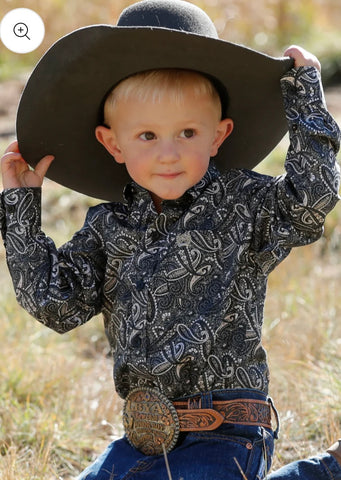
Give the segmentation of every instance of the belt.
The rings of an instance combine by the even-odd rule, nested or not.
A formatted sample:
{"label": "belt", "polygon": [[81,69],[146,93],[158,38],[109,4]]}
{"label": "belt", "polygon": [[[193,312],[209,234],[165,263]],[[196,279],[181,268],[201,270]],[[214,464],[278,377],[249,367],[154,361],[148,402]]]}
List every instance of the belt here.
{"label": "belt", "polygon": [[276,413],[271,401],[241,398],[232,400],[213,400],[211,408],[201,408],[200,397],[192,398],[186,401],[171,401],[157,390],[148,388],[133,389],[127,396],[123,411],[123,423],[128,440],[132,445],[146,455],[157,455],[162,454],[164,450],[168,453],[174,447],[178,439],[180,432],[190,432],[211,431],[216,429],[224,423],[259,426],[271,429],[271,414],[272,410]]}

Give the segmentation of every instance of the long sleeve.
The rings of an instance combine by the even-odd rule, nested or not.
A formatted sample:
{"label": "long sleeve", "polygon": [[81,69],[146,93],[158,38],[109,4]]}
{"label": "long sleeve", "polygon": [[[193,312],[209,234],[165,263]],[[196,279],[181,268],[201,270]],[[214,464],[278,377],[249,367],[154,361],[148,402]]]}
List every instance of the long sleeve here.
{"label": "long sleeve", "polygon": [[6,189],[1,196],[0,218],[2,235],[6,249],[6,256],[16,295],[18,301],[30,314],[49,327],[61,333],[65,332],[85,322],[101,310],[101,295],[105,263],[105,257],[101,244],[100,236],[96,234],[95,229],[89,226],[88,217],[83,228],[64,246],[57,250],[52,240],[41,231],[41,190],[36,188]]}
{"label": "long sleeve", "polygon": [[253,247],[257,254],[257,260],[263,271],[269,272],[282,259],[287,255],[292,247],[309,244],[322,236],[325,217],[334,207],[339,199],[340,169],[336,159],[340,141],[340,131],[335,121],[327,111],[321,84],[320,73],[313,67],[302,67],[297,70],[293,69],[283,76],[281,83],[289,131],[290,144],[285,162],[286,174],[276,178],[269,177],[268,186],[262,185],[262,201],[255,205],[257,211]]}

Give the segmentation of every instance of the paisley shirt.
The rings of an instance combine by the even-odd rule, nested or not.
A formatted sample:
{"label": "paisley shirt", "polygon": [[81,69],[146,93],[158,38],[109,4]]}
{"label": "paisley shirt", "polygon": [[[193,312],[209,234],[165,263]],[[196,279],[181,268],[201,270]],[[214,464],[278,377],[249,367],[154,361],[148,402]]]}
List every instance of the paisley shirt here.
{"label": "paisley shirt", "polygon": [[339,146],[339,129],[325,108],[319,73],[312,66],[289,71],[281,80],[290,136],[290,144],[286,161],[286,174],[275,178],[250,171],[237,169],[220,174],[212,164],[203,179],[176,201],[163,201],[163,213],[157,214],[148,192],[133,182],[126,187],[124,202],[103,204],[90,208],[83,228],[66,244],[58,249],[41,230],[40,207],[40,188],[7,189],[1,195],[0,221],[9,267],[18,301],[31,314],[45,325],[61,333],[68,331],[90,320],[95,314],[102,313],[114,360],[114,378],[117,391],[124,398],[133,387],[144,386],[158,388],[171,399],[203,391],[230,388],[251,388],[267,392],[269,379],[266,354],[261,342],[263,312],[268,274],[288,255],[292,247],[307,244],[321,237],[325,217],[338,200],[339,170],[334,158]]}

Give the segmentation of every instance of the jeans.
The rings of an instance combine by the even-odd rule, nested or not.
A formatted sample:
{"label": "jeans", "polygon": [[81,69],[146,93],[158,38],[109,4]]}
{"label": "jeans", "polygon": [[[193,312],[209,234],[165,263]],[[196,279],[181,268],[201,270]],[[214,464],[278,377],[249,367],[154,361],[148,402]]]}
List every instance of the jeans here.
{"label": "jeans", "polygon": [[[327,453],[308,459],[291,463],[270,474],[276,432],[262,427],[231,424],[224,424],[212,432],[196,432],[182,433],[175,448],[167,454],[167,460],[163,455],[155,456],[146,456],[130,445],[125,437],[114,441],[98,459],[76,478],[78,480],[213,480],[217,479],[228,480],[292,480],[300,478],[302,480],[341,480],[341,467],[335,459]],[[253,390],[226,390],[213,392],[213,399],[218,400],[231,400],[237,398],[267,399],[263,393]],[[202,394],[202,408],[210,408],[211,394]]]}

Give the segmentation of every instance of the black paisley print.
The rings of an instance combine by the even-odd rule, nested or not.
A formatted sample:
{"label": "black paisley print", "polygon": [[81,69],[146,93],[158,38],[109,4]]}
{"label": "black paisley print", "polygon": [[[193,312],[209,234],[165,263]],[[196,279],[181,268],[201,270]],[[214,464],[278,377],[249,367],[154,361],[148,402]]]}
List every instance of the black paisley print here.
{"label": "black paisley print", "polygon": [[156,214],[148,192],[132,182],[125,190],[125,203],[102,204],[89,210],[84,226],[67,244],[57,250],[53,242],[41,231],[40,208],[40,189],[28,188],[6,190],[2,193],[0,213],[1,227],[7,253],[7,259],[18,301],[31,314],[45,325],[61,333],[83,324],[102,311],[106,332],[113,352],[115,385],[122,398],[135,386],[150,386],[158,388],[171,399],[202,391],[229,388],[252,388],[267,392],[269,379],[266,355],[261,342],[261,335],[267,276],[289,253],[291,248],[313,242],[321,236],[325,217],[338,200],[339,170],[334,158],[339,146],[339,129],[326,110],[318,72],[312,66],[289,71],[281,80],[290,136],[290,145],[286,161],[286,174],[276,178],[238,169],[220,174],[212,164],[204,178],[177,201],[164,201],[162,214]]}

